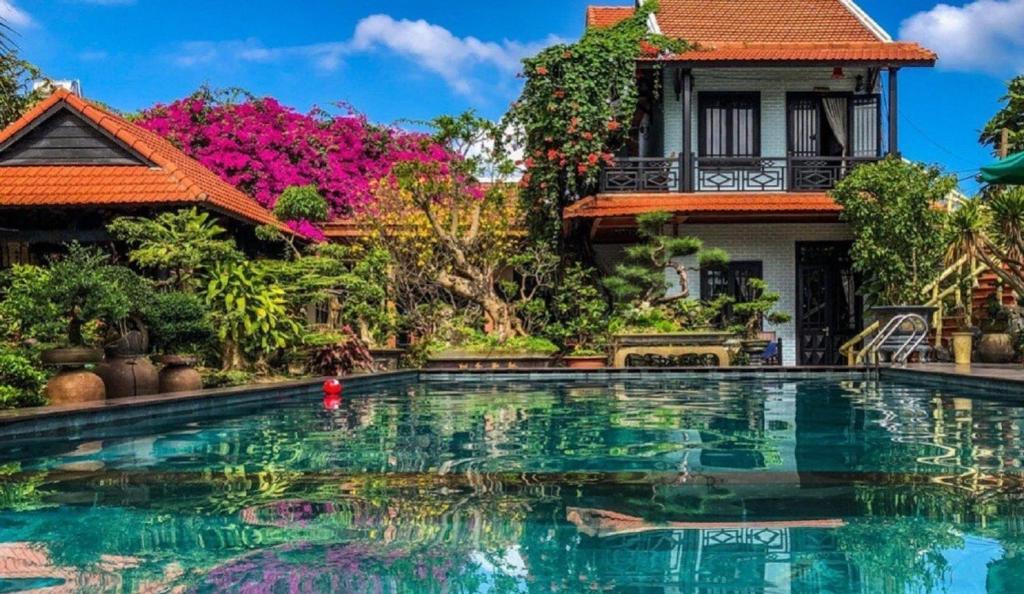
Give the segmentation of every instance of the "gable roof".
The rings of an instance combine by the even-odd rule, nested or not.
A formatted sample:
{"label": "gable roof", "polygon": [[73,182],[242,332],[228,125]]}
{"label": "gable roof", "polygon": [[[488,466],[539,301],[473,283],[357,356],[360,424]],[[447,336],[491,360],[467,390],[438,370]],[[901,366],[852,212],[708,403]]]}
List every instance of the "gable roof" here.
{"label": "gable roof", "polygon": [[41,122],[56,113],[67,110],[98,129],[139,157],[143,163],[136,165],[41,164],[0,166],[0,207],[75,206],[204,205],[229,216],[257,225],[269,224],[283,229],[287,228],[254,199],[225,181],[162,137],[103,109],[61,88],[0,132],[0,151],[14,144]]}
{"label": "gable roof", "polygon": [[[697,45],[696,49],[670,58],[679,61],[732,63],[771,62],[890,63],[896,65],[932,65],[937,58],[934,53],[914,43],[896,42],[852,0],[661,0],[656,15],[657,26],[662,34]],[[611,27],[634,13],[632,7],[593,7],[588,7],[587,26]]]}

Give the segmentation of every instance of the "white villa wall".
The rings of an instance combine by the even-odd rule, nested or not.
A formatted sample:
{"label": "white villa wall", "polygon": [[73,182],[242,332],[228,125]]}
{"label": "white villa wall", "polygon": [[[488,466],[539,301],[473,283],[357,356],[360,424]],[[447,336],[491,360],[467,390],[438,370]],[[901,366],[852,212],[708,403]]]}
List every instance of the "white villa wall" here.
{"label": "white villa wall", "polygon": [[[796,243],[811,241],[848,241],[854,238],[845,224],[764,224],[680,225],[678,234],[697,237],[704,241],[706,247],[722,248],[727,251],[733,261],[762,261],[763,273],[770,289],[780,293],[779,310],[789,314],[794,320],[778,326],[766,325],[766,330],[775,332],[783,341],[784,364],[796,365],[796,308],[797,304],[796,283]],[[623,257],[621,245],[594,245],[599,268],[604,272],[610,272]],[[692,296],[697,297],[700,291],[700,272],[692,272],[690,278]],[[667,270],[667,278],[674,283],[674,291],[679,292],[674,273]],[[685,262],[687,266],[696,268],[697,262],[692,260]]]}
{"label": "white villa wall", "polygon": [[[830,91],[835,92],[854,92],[856,87],[856,76],[861,75],[866,79],[867,69],[845,68],[845,78],[838,80],[832,79],[832,68],[718,68],[693,70],[693,119],[691,129],[692,148],[696,154],[698,144],[698,93],[703,92],[761,92],[761,155],[765,157],[784,157],[787,153],[787,134],[786,93],[791,92]],[[681,97],[676,97],[674,86],[676,75],[675,69],[667,68],[665,74],[663,110],[664,122],[664,156],[682,154],[683,122]],[[880,76],[876,93],[882,89]]]}

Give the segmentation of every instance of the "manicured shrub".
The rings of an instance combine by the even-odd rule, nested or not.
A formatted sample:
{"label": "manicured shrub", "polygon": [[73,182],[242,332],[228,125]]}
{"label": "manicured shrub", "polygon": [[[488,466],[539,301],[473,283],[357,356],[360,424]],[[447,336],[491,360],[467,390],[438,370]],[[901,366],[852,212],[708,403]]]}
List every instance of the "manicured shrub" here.
{"label": "manicured shrub", "polygon": [[151,343],[157,351],[167,354],[197,354],[210,346],[214,335],[213,328],[203,299],[198,295],[180,292],[156,293],[145,311],[145,320],[150,330]]}
{"label": "manicured shrub", "polygon": [[46,374],[36,367],[29,358],[13,352],[0,351],[0,408],[11,408],[42,405],[45,401],[42,395],[42,390],[47,379]]}

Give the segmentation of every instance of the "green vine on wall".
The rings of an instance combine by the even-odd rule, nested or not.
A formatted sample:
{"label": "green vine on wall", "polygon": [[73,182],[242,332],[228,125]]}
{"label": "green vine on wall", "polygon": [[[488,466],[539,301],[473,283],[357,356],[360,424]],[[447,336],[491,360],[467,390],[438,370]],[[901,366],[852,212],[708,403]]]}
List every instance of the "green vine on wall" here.
{"label": "green vine on wall", "polygon": [[519,100],[514,103],[507,117],[524,150],[524,174],[521,192],[528,211],[531,230],[549,240],[558,234],[562,208],[594,189],[599,178],[600,167],[613,161],[613,152],[628,139],[629,129],[638,104],[638,59],[667,56],[685,51],[691,47],[688,43],[651,33],[648,26],[649,16],[658,10],[657,2],[648,1],[629,18],[610,28],[589,28],[578,43],[554,45],[524,61],[525,87]]}

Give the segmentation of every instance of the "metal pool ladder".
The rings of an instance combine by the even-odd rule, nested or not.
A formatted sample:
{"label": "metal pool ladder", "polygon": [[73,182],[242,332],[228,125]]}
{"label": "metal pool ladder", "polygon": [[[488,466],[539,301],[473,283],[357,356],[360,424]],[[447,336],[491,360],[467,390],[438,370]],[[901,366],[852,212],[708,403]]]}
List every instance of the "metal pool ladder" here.
{"label": "metal pool ladder", "polygon": [[[902,314],[894,317],[875,335],[862,352],[862,355],[870,356],[876,367],[879,363],[879,352],[885,347],[897,347],[890,362],[895,366],[905,366],[909,358],[927,338],[929,331],[929,325],[926,319],[918,314]],[[913,326],[913,331],[905,337],[901,336],[893,339],[893,334],[909,321]]]}

